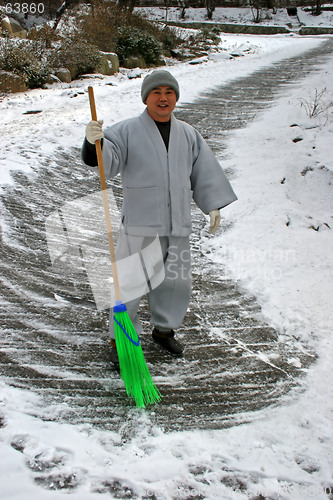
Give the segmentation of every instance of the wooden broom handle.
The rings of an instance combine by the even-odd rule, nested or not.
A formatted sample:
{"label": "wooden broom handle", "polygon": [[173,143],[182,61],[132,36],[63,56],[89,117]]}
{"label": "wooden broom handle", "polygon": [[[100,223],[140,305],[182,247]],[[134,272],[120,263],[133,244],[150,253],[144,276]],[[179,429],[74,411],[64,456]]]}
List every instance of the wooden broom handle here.
{"label": "wooden broom handle", "polygon": [[[101,144],[101,140],[96,140],[95,144],[96,148],[97,157],[103,203],[106,225],[109,248],[111,261],[113,279],[115,294],[116,301],[120,301],[121,297],[116,260],[114,242],[109,207],[106,184],[102,152]],[[94,95],[93,89],[90,85],[88,88],[89,99],[91,111],[92,120],[97,122],[97,116]]]}

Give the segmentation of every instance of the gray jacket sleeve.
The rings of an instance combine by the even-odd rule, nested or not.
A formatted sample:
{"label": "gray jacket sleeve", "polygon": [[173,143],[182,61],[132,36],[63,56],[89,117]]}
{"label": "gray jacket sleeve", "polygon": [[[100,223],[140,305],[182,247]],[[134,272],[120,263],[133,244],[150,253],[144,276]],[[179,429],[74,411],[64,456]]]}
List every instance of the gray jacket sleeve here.
{"label": "gray jacket sleeve", "polygon": [[202,211],[206,214],[213,210],[222,208],[237,200],[237,198],[220,164],[206,142],[199,133],[195,130],[194,160],[191,177],[191,182],[193,193],[193,199]]}
{"label": "gray jacket sleeve", "polygon": [[103,152],[103,160],[106,178],[112,178],[122,171],[126,164],[127,154],[127,132],[125,127],[121,127],[120,124],[107,129],[104,133]]}

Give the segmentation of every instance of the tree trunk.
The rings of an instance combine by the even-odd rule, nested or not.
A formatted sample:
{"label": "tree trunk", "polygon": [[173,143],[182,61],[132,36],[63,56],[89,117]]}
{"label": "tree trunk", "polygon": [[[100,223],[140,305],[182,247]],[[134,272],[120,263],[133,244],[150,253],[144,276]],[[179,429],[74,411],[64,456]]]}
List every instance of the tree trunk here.
{"label": "tree trunk", "polygon": [[316,0],[316,2],[315,15],[317,16],[321,15],[322,11],[321,8],[322,0]]}

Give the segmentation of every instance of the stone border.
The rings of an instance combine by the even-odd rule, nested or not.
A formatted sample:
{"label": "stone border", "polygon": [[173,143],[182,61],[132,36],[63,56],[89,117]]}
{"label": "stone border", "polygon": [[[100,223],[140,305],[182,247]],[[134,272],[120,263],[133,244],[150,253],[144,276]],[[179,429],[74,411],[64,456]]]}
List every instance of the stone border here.
{"label": "stone border", "polygon": [[270,34],[289,33],[289,31],[286,27],[282,26],[243,25],[237,24],[228,24],[209,22],[186,22],[168,21],[166,24],[170,26],[174,26],[193,29],[199,29],[207,27],[212,28],[217,28],[223,32],[230,33],[237,33],[260,34]]}
{"label": "stone border", "polygon": [[221,32],[230,33],[235,33],[265,35],[285,34],[292,33],[297,33],[301,35],[312,35],[333,34],[333,27],[308,27],[304,26],[298,29],[293,30],[283,26],[248,25],[234,24],[228,24],[209,22],[204,23],[200,22],[185,22],[169,21],[163,24],[170,26],[174,26],[193,29],[199,29],[207,27],[212,28],[218,28]]}
{"label": "stone border", "polygon": [[318,35],[333,34],[333,27],[318,27],[304,26],[299,29],[298,33],[301,35]]}

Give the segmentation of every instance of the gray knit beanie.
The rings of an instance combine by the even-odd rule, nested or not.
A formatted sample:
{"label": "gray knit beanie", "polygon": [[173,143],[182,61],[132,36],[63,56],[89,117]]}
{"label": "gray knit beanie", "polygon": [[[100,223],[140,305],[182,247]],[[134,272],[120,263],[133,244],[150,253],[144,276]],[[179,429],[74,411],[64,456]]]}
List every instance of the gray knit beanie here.
{"label": "gray knit beanie", "polygon": [[145,102],[149,93],[154,89],[159,86],[167,86],[171,88],[175,91],[176,95],[177,102],[179,98],[179,86],[177,81],[168,71],[164,70],[155,70],[146,76],[143,81],[141,89],[141,94],[142,100],[145,104]]}

